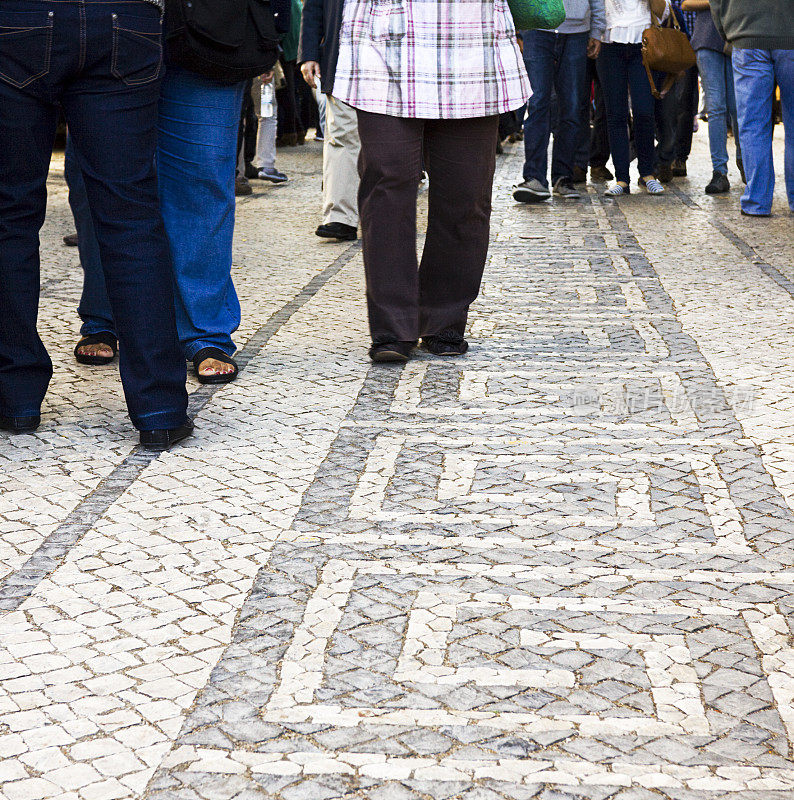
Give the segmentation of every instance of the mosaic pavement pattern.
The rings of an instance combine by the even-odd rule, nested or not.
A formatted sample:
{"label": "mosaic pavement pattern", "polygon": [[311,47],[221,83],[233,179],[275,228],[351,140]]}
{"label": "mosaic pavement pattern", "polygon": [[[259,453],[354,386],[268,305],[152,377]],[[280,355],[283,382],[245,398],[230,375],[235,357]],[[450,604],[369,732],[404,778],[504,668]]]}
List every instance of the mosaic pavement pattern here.
{"label": "mosaic pavement pattern", "polygon": [[234,269],[244,307],[239,382],[215,392],[190,381],[199,432],[186,446],[157,458],[136,449],[121,406],[116,370],[87,370],[71,360],[80,275],[76,255],[58,245],[70,222],[59,163],[54,164],[45,244],[42,330],[57,363],[41,432],[0,442],[0,797],[9,800],[156,800],[507,799],[580,800],[787,800],[794,795],[794,424],[794,252],[790,218],[780,199],[771,220],[739,219],[737,197],[705,198],[707,142],[699,135],[690,174],[664,198],[633,197],[611,203],[592,185],[581,200],[517,208],[508,195],[521,161],[515,151],[499,160],[492,251],[482,295],[472,315],[469,355],[446,362],[421,353],[403,368],[367,364],[360,248],[316,241],[318,147],[281,154],[291,185],[261,188],[240,203]]}

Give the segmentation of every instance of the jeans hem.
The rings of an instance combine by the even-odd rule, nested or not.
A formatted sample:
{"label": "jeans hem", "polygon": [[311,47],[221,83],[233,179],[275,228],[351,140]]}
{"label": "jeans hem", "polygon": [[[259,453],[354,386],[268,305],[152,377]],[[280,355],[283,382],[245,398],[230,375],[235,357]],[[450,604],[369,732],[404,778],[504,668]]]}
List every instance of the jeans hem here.
{"label": "jeans hem", "polygon": [[208,347],[214,347],[226,353],[229,357],[233,357],[237,350],[236,346],[231,341],[227,344],[220,344],[216,342],[208,341],[192,342],[190,345],[185,347],[185,355],[187,361],[192,361],[196,354],[201,350]]}
{"label": "jeans hem", "polygon": [[81,327],[80,332],[81,337],[91,336],[103,333],[107,333],[117,338],[119,338],[112,326],[85,322]]}
{"label": "jeans hem", "polygon": [[143,432],[150,432],[156,430],[169,430],[177,428],[185,424],[188,418],[185,410],[179,411],[170,411],[156,412],[142,416],[131,417],[132,423],[137,430]]}
{"label": "jeans hem", "polygon": [[9,410],[0,407],[0,416],[5,417],[25,418],[30,417],[39,417],[41,413],[40,409]]}

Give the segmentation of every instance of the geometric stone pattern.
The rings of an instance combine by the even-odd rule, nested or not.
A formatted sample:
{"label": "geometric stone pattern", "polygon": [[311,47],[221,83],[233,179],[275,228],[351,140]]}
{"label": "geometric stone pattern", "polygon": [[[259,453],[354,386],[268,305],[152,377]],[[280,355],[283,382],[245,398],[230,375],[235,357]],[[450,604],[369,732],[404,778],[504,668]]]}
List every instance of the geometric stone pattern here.
{"label": "geometric stone pattern", "polygon": [[[40,433],[57,444],[39,463],[35,438],[22,443],[0,504],[0,559],[10,580],[30,587],[0,628],[0,796],[11,800],[133,798],[160,800],[299,798],[636,800],[787,799],[794,793],[794,640],[790,623],[794,593],[794,519],[784,427],[767,401],[791,399],[760,386],[760,363],[734,365],[749,381],[731,379],[722,319],[704,325],[669,260],[672,245],[653,239],[654,214],[684,226],[683,242],[708,229],[709,248],[765,258],[753,291],[779,306],[789,276],[751,232],[720,227],[728,206],[696,206],[685,192],[612,204],[590,191],[580,202],[516,208],[506,190],[520,163],[517,153],[499,161],[490,264],[470,325],[472,348],[464,359],[445,361],[420,353],[406,367],[370,367],[365,360],[360,258],[354,252],[282,235],[261,220],[286,208],[308,232],[316,210],[316,153],[289,156],[288,171],[306,186],[270,189],[241,204],[236,243],[241,297],[251,304],[241,336],[244,370],[238,383],[205,397],[196,393],[199,433],[187,446],[145,464],[89,519],[92,492],[132,451],[107,374],[83,389],[85,375],[67,362],[72,389],[113,435],[99,445],[90,427]],[[46,267],[44,326],[68,344],[76,284]],[[16,572],[46,537],[67,519],[89,520],[54,562]],[[80,465],[70,445],[74,440],[99,453]],[[278,269],[290,255],[300,267],[279,281]]]}

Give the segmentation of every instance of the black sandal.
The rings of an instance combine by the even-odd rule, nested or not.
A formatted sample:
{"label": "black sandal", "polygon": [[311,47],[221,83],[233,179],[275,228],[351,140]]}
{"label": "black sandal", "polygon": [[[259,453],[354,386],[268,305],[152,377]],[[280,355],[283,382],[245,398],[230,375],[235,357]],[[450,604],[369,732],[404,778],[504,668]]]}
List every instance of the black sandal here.
{"label": "black sandal", "polygon": [[[116,336],[109,332],[100,332],[100,333],[89,335],[80,339],[74,349],[74,355],[77,362],[81,364],[96,366],[103,366],[109,364],[116,358],[118,351],[118,344]],[[104,344],[113,350],[113,356],[92,355],[84,354],[79,352],[79,348],[99,344]]]}
{"label": "black sandal", "polygon": [[[214,347],[205,347],[198,351],[193,357],[192,361],[196,376],[199,382],[203,384],[222,384],[229,383],[235,380],[240,372],[237,364],[234,359],[218,348]],[[204,375],[200,374],[199,369],[201,362],[210,359],[214,359],[233,366],[235,370],[226,374]]]}

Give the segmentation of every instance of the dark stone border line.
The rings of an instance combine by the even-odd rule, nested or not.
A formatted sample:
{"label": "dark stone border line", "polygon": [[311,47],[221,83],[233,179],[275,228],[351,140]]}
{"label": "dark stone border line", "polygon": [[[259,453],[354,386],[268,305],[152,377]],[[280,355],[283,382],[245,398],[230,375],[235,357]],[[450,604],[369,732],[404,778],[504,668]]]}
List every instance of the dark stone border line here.
{"label": "dark stone border line", "polygon": [[742,253],[748,260],[756,266],[768,277],[794,298],[794,282],[778,269],[770,264],[750,245],[724,223],[710,215],[688,194],[673,184],[669,184],[673,192],[687,207],[706,213],[707,222]]}
{"label": "dark stone border line", "polygon": [[[41,543],[20,568],[0,581],[0,611],[15,611],[31,595],[39,583],[56,569],[69,551],[84,536],[160,454],[137,447],[71,511],[60,525]],[[294,298],[277,310],[251,337],[235,358],[242,372],[258,355],[272,337],[335,276],[349,263],[360,249],[360,242],[355,242],[305,285]],[[195,417],[221,387],[206,385],[192,392],[189,401],[189,413]]]}
{"label": "dark stone border line", "polygon": [[[778,489],[763,464],[760,447],[755,443],[737,449],[733,454],[725,451],[715,455],[715,463],[727,486],[731,498],[740,515],[745,539],[756,554],[777,562],[780,569],[790,569],[794,561],[794,513]],[[710,435],[746,437],[733,409],[719,385],[713,369],[692,335],[686,332],[678,317],[672,326],[666,320],[655,325],[670,351],[674,340],[680,341],[702,365],[699,375],[694,369],[681,370],[680,375],[682,384],[696,412],[701,431]],[[673,302],[654,266],[647,257],[623,210],[618,203],[607,204],[601,195],[592,200],[601,204],[613,229],[622,236],[633,252],[629,262],[633,273],[647,274],[651,271],[657,280],[656,298],[651,297],[649,287],[640,287],[648,306],[673,308]],[[698,413],[697,396],[705,391],[713,398],[719,397],[721,409],[713,411],[711,419],[705,421]],[[748,490],[763,493],[763,499],[747,501],[739,493]],[[726,230],[775,273],[780,274],[756,254],[752,247],[726,228]],[[689,196],[681,192],[678,198],[686,204],[703,211]],[[710,223],[722,233],[717,223],[709,218]]]}

